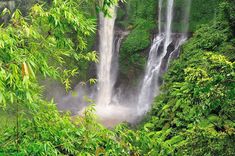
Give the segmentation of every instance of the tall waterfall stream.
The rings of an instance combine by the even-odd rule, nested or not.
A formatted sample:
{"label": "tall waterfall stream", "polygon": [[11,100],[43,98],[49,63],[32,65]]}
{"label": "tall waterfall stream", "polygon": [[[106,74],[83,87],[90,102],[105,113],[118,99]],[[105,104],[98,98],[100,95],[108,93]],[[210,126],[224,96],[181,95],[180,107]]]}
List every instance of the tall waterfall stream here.
{"label": "tall waterfall stream", "polygon": [[[167,69],[169,62],[173,57],[178,55],[181,45],[187,40],[188,22],[191,0],[186,0],[187,2],[183,15],[182,20],[184,27],[182,32],[177,34],[172,32],[172,27],[174,7],[174,0],[167,0],[166,4],[163,0],[159,0],[158,19],[158,33],[152,42],[147,63],[142,81],[141,80],[137,91],[131,91],[128,93],[132,96],[124,96],[120,93],[124,92],[120,87],[118,93],[114,86],[116,82],[118,72],[118,56],[119,50],[122,40],[128,33],[126,32],[122,33],[117,39],[115,36],[115,31],[116,7],[111,7],[112,18],[105,17],[101,12],[99,18],[99,62],[97,65],[97,72],[98,84],[96,85],[96,89],[92,89],[92,91],[85,91],[84,88],[78,87],[78,90],[80,90],[79,97],[74,99],[71,95],[64,97],[62,101],[64,104],[72,102],[78,103],[83,101],[82,99],[84,95],[88,95],[89,98],[94,99],[96,104],[95,108],[97,114],[104,125],[111,126],[124,121],[132,123],[137,121],[142,116],[151,108],[151,104],[155,96],[159,95],[159,88],[161,84],[159,80],[162,75]],[[164,3],[166,8],[164,10]],[[170,46],[174,48],[169,48]],[[126,98],[131,97],[133,98]]]}

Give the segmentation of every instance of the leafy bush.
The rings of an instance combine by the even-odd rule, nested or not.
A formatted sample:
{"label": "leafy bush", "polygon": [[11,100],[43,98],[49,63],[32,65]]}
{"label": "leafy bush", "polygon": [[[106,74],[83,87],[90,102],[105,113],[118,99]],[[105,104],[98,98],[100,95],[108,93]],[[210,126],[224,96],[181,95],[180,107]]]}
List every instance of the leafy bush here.
{"label": "leafy bush", "polygon": [[132,72],[134,76],[135,75],[144,69],[146,58],[147,53],[145,53],[148,48],[149,48],[151,44],[151,40],[152,32],[156,26],[155,21],[157,6],[157,1],[152,0],[150,1],[143,1],[129,0],[127,5],[125,9],[125,11],[121,11],[125,13],[125,14],[121,16],[122,18],[118,18],[117,21],[120,27],[124,27],[124,29],[129,29],[130,31],[129,35],[124,40],[121,46],[120,51],[120,72],[128,77],[130,77]]}
{"label": "leafy bush", "polygon": [[[104,154],[108,155],[112,154],[117,155],[128,155],[120,143],[116,140],[115,133],[105,128],[96,122],[96,119],[94,115],[94,111],[93,107],[88,107],[84,113],[85,117],[74,117],[71,120],[71,116],[68,114],[61,115],[57,110],[54,104],[49,104],[41,101],[37,104],[41,106],[37,111],[30,115],[24,116],[20,119],[20,132],[18,137],[14,128],[6,129],[0,139],[0,154],[13,155],[11,154],[28,155],[93,155],[97,154],[100,155]],[[19,146],[13,141],[19,138]]]}
{"label": "leafy bush", "polygon": [[[235,152],[233,147],[234,145],[233,141],[235,132],[235,126],[234,122],[235,118],[234,100],[235,94],[235,74],[235,65],[232,58],[228,57],[223,48],[228,44],[233,50],[234,46],[231,45],[234,37],[232,33],[229,21],[222,18],[212,25],[205,25],[200,28],[183,48],[181,52],[181,56],[176,60],[172,62],[168,72],[165,74],[165,83],[162,88],[162,93],[155,101],[150,116],[150,121],[146,125],[151,123],[151,127],[150,131],[157,131],[157,133],[162,133],[168,136],[164,141],[166,142],[171,139],[176,138],[180,141],[173,146],[171,152],[181,155],[233,155]],[[166,133],[164,129],[171,129],[171,133]],[[221,9],[220,14],[224,11]],[[235,50],[230,53],[235,53]]]}

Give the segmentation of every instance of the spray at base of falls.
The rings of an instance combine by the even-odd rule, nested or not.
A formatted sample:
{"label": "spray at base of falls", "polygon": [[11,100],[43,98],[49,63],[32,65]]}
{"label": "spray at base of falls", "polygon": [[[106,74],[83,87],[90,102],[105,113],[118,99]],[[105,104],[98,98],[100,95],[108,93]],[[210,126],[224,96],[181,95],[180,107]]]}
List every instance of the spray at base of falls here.
{"label": "spray at base of falls", "polygon": [[131,107],[125,107],[129,105],[120,104],[119,99],[114,93],[114,86],[116,82],[116,79],[118,67],[118,55],[122,39],[128,34],[128,32],[124,32],[115,37],[115,33],[114,29],[116,16],[116,8],[112,7],[110,10],[113,14],[112,18],[104,17],[103,13],[100,13],[99,18],[100,22],[99,35],[99,56],[100,60],[98,66],[98,86],[97,91],[96,104],[95,108],[96,110],[96,114],[100,117],[102,122],[106,125],[110,125],[115,123],[119,123],[126,120],[130,122],[135,118],[131,117],[133,113]]}
{"label": "spray at base of falls", "polygon": [[142,81],[140,82],[138,90],[130,90],[127,95],[122,94],[127,92],[121,88],[115,88],[115,86],[118,70],[118,55],[122,39],[129,33],[124,32],[120,33],[118,37],[115,31],[116,8],[112,6],[113,18],[106,17],[100,12],[99,39],[99,56],[100,60],[97,66],[98,72],[97,74],[98,78],[97,91],[89,92],[87,94],[92,94],[91,98],[95,99],[96,107],[95,105],[96,113],[100,118],[102,123],[106,125],[115,124],[125,121],[133,123],[140,117],[142,117],[150,108],[154,98],[159,94],[159,88],[161,84],[159,81],[162,75],[166,70],[171,59],[179,54],[180,47],[187,39],[188,22],[191,0],[187,0],[187,5],[183,11],[184,16],[181,18],[184,23],[184,27],[182,33],[172,33],[172,27],[174,7],[174,0],[167,0],[166,7],[162,6],[165,5],[164,0],[159,0],[159,16],[158,14],[159,34],[154,39],[150,49],[149,55],[144,75]]}

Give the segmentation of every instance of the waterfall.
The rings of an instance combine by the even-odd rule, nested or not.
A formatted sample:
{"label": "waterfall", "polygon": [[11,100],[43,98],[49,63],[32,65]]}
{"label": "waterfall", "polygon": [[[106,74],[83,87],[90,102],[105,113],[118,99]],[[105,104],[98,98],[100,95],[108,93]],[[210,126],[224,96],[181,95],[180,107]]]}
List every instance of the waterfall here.
{"label": "waterfall", "polygon": [[[162,28],[162,21],[163,1],[159,0],[159,10],[158,17],[159,33],[154,39],[151,47],[147,64],[145,71],[145,74],[142,82],[138,99],[137,108],[137,113],[138,115],[142,115],[148,111],[153,100],[156,95],[159,94],[159,78],[162,74],[162,71],[165,71],[167,68],[170,60],[173,56],[173,54],[179,53],[179,49],[181,45],[185,42],[187,38],[185,34],[187,33],[188,27],[188,22],[191,0],[186,0],[186,5],[183,18],[184,24],[183,32],[181,33],[179,38],[177,38],[174,44],[174,50],[169,50],[169,47],[172,42],[172,37],[173,35],[172,30],[173,12],[174,4],[174,0],[167,0],[166,13],[166,23],[164,24],[164,28]],[[163,44],[163,48],[159,47]]]}
{"label": "waterfall", "polygon": [[163,52],[162,56],[165,56],[167,52],[167,48],[169,45],[171,41],[171,30],[172,20],[173,8],[174,0],[168,0],[167,3],[167,18],[165,32],[165,39]]}
{"label": "waterfall", "polygon": [[112,18],[108,17],[104,17],[104,15],[100,12],[99,39],[99,52],[98,77],[98,85],[95,110],[96,108],[96,113],[100,118],[100,122],[101,122],[108,127],[113,127],[112,126],[124,121],[130,122],[134,122],[136,117],[132,107],[129,106],[129,103],[121,101],[123,97],[120,97],[118,93],[115,93],[114,88],[116,81],[117,74],[118,68],[118,59],[120,46],[123,39],[130,32],[126,31],[114,31],[114,27],[116,15],[115,14],[116,10],[115,7],[112,7],[113,14]]}
{"label": "waterfall", "polygon": [[99,35],[99,61],[97,65],[97,72],[98,82],[97,86],[90,87],[79,84],[75,87],[74,91],[63,97],[58,104],[59,108],[67,110],[65,106],[69,106],[72,113],[78,109],[78,114],[83,114],[85,107],[90,104],[87,100],[87,98],[95,101],[97,111],[97,115],[101,116],[105,113],[102,112],[109,107],[112,102],[113,96],[114,85],[116,80],[118,61],[118,53],[121,42],[124,36],[122,35],[115,37],[115,33],[114,29],[116,16],[116,8],[113,6],[110,10],[111,17],[104,16],[103,12],[99,14],[99,31],[98,29]]}
{"label": "waterfall", "polygon": [[[145,74],[144,78],[138,99],[137,113],[140,115],[144,113],[148,110],[153,99],[156,95],[158,91],[159,86],[158,83],[158,74],[159,74],[162,61],[167,52],[167,48],[171,41],[171,28],[172,20],[173,8],[173,4],[174,0],[168,0],[167,3],[167,20],[165,26],[165,31],[163,34],[159,34],[154,40],[152,45],[151,48],[149,56]],[[159,1],[159,22],[160,28],[159,26],[159,31],[160,33],[162,29],[161,26],[161,17],[162,5],[162,1]],[[164,40],[163,54],[157,55],[159,51],[159,47],[163,40]]]}
{"label": "waterfall", "polygon": [[96,100],[97,105],[106,107],[107,106],[111,103],[112,97],[113,88],[115,81],[114,75],[111,69],[112,69],[113,59],[113,55],[115,50],[114,43],[114,27],[116,16],[116,9],[117,8],[113,7],[109,10],[112,14],[112,18],[106,17],[105,17],[103,13],[100,13],[99,20],[100,20],[99,37],[100,42],[99,43],[99,55],[98,74],[98,89],[97,102]]}
{"label": "waterfall", "polygon": [[179,55],[179,50],[182,44],[183,44],[187,41],[188,35],[187,35],[189,27],[189,18],[191,6],[192,1],[190,0],[185,0],[184,3],[185,1],[185,6],[186,6],[184,11],[183,14],[182,20],[183,26],[182,32],[181,33],[179,39],[175,45],[175,50],[170,54],[167,64],[165,71],[168,67],[169,63],[172,58],[180,56]]}
{"label": "waterfall", "polygon": [[159,47],[162,42],[164,38],[160,35],[154,39],[150,52],[146,69],[146,71],[140,92],[138,99],[137,113],[140,115],[144,112],[145,112],[149,109],[149,105],[156,94],[157,90],[156,89],[158,85],[157,79],[157,75],[160,65],[161,61],[161,57],[157,57],[158,55]]}
{"label": "waterfall", "polygon": [[[87,91],[81,87],[77,87],[80,92],[79,96],[75,98],[71,95],[64,99],[63,105],[67,103],[85,103],[82,99],[84,94],[93,95],[88,98],[94,99],[96,104],[95,109],[96,109],[96,113],[100,118],[102,123],[106,125],[115,124],[125,121],[132,123],[136,121],[139,117],[143,115],[148,111],[155,96],[159,95],[159,90],[161,83],[161,76],[166,70],[171,59],[178,55],[181,45],[185,42],[187,38],[188,20],[191,0],[186,0],[186,5],[183,11],[182,21],[183,23],[183,31],[179,33],[173,33],[172,27],[174,7],[174,0],[166,0],[168,1],[159,0],[158,21],[158,34],[153,40],[149,53],[149,55],[143,78],[139,85],[139,89],[133,88],[127,89],[123,87],[114,88],[118,72],[118,59],[120,46],[122,41],[128,32],[115,30],[116,9],[114,5],[110,10],[112,14],[112,17],[105,17],[102,12],[99,15],[99,62],[97,66],[97,74],[98,80],[97,89],[92,88],[91,91]],[[81,110],[79,114],[82,114],[83,110]]]}

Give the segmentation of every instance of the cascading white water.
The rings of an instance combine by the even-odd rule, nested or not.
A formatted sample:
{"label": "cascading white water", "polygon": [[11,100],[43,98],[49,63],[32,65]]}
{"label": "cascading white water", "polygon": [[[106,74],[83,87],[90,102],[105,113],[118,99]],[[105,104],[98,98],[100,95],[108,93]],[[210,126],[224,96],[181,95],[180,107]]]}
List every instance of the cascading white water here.
{"label": "cascading white water", "polygon": [[114,50],[114,27],[116,16],[116,10],[113,6],[110,10],[112,17],[113,18],[105,17],[103,13],[100,13],[99,38],[100,42],[99,43],[99,49],[100,55],[99,55],[98,74],[98,86],[97,105],[106,107],[111,103],[112,97],[112,93],[114,84],[114,80],[112,72],[112,62]]}
{"label": "cascading white water", "polygon": [[[159,81],[162,74],[167,68],[169,62],[173,55],[178,54],[180,47],[186,39],[186,34],[188,27],[189,6],[192,0],[187,0],[186,6],[182,16],[184,23],[183,33],[172,33],[173,10],[174,0],[167,0],[167,4],[164,0],[159,0],[159,16],[158,14],[159,34],[154,39],[150,50],[148,60],[145,71],[145,74],[141,82],[139,90],[128,90],[128,92],[122,88],[114,88],[116,80],[118,68],[118,54],[122,39],[128,34],[128,32],[118,31],[114,31],[116,15],[116,10],[114,6],[110,10],[113,14],[112,18],[106,17],[100,12],[99,35],[99,52],[98,77],[97,92],[92,92],[95,98],[96,106],[96,113],[100,118],[102,123],[103,123],[107,126],[114,125],[123,121],[131,122],[135,122],[138,117],[144,115],[149,109],[154,98],[159,92],[159,88],[160,84]],[[84,95],[85,91],[76,99],[73,101],[82,101],[80,97]],[[70,96],[63,103],[67,103],[74,97]],[[92,93],[86,92],[89,96]],[[165,15],[163,11],[166,11]],[[80,113],[83,113],[81,109]]]}
{"label": "cascading white water", "polygon": [[188,37],[187,34],[189,27],[189,18],[191,6],[192,1],[190,0],[185,0],[184,2],[185,4],[185,8],[183,12],[182,22],[183,24],[182,29],[182,33],[181,31],[180,36],[176,44],[175,43],[175,48],[173,52],[170,55],[167,62],[166,68],[167,70],[170,60],[174,57],[178,57],[179,53],[179,49],[183,43],[184,44],[186,42]]}
{"label": "cascading white water", "polygon": [[151,47],[151,48],[150,52],[146,69],[146,71],[142,85],[138,99],[137,113],[140,115],[147,111],[149,108],[149,106],[152,101],[152,100],[156,94],[157,90],[158,83],[157,80],[157,76],[161,61],[162,58],[161,57],[157,57],[159,47],[162,42],[164,38],[160,35],[154,39],[153,44]]}
{"label": "cascading white water", "polygon": [[99,54],[98,75],[98,87],[96,101],[96,114],[100,117],[100,121],[107,126],[112,126],[123,121],[127,121],[131,122],[134,118],[129,115],[133,114],[131,108],[124,106],[119,102],[119,98],[114,93],[114,87],[116,80],[116,76],[118,68],[117,69],[118,63],[118,54],[122,39],[129,33],[124,31],[115,38],[114,26],[116,17],[116,10],[114,6],[109,10],[113,12],[112,17],[106,17],[100,12],[99,38],[100,42],[99,43],[99,48],[100,56]]}
{"label": "cascading white water", "polygon": [[[172,20],[173,8],[174,0],[168,0],[167,3],[167,18],[165,26],[165,31],[163,35],[161,33],[162,28],[161,27],[161,17],[162,5],[162,1],[160,0],[159,3],[159,31],[160,34],[155,38],[151,47],[145,74],[144,78],[138,99],[138,103],[137,110],[138,114],[140,115],[144,113],[148,110],[153,99],[156,94],[157,94],[159,85],[158,84],[158,78],[161,66],[163,59],[167,52],[167,48],[171,42],[171,28]],[[164,40],[164,45],[162,54],[158,55],[157,55],[159,51],[159,47],[163,40]]]}
{"label": "cascading white water", "polygon": [[162,56],[164,57],[166,55],[167,51],[167,49],[169,45],[171,42],[171,32],[172,34],[171,29],[172,22],[173,8],[174,0],[168,0],[167,3],[167,19],[165,29],[165,39],[163,52]]}

